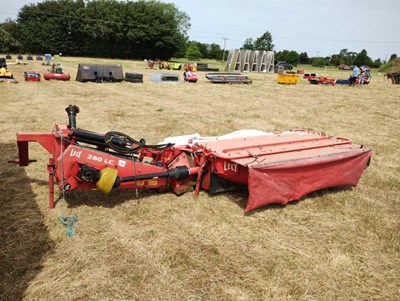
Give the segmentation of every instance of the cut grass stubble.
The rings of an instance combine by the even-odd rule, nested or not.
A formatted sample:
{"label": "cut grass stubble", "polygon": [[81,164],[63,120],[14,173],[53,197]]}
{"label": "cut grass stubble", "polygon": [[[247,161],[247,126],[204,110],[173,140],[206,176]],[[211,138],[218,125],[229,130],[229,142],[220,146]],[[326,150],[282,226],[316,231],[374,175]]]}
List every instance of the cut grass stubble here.
{"label": "cut grass stubble", "polygon": [[[276,84],[276,75],[249,73],[254,83],[250,85],[211,85],[200,71],[197,84],[161,85],[146,81],[151,70],[147,69],[144,62],[124,61],[124,71],[144,72],[144,84],[119,83],[107,84],[45,81],[38,83],[23,82],[23,71],[30,69],[43,72],[46,68],[33,61],[29,66],[15,65],[10,67],[20,84],[0,86],[3,112],[0,116],[2,163],[1,169],[0,220],[1,238],[0,299],[90,300],[217,300],[398,300],[399,294],[399,181],[400,159],[398,155],[400,124],[400,88],[375,77],[369,86],[361,87],[309,85],[305,80],[294,86]],[[240,129],[256,129],[275,132],[298,128],[310,129],[352,139],[356,143],[370,146],[374,151],[371,166],[364,172],[358,187],[329,189],[314,193],[286,206],[271,205],[245,216],[246,190],[211,196],[202,191],[197,199],[190,193],[178,197],[171,193],[160,194],[150,191],[140,191],[137,200],[134,191],[115,191],[107,197],[95,191],[74,192],[67,194],[65,214],[76,214],[80,218],[75,227],[76,235],[73,239],[66,236],[65,229],[58,221],[61,203],[53,210],[47,209],[48,193],[46,166],[48,155],[40,146],[31,145],[31,157],[39,161],[23,169],[6,163],[17,155],[15,133],[23,131],[50,131],[55,123],[67,123],[67,116],[64,110],[71,103],[81,107],[76,121],[80,128],[100,132],[116,129],[138,139],[143,138],[153,144],[169,136],[196,133],[206,136],[221,135]],[[88,62],[88,59],[62,57],[61,65],[75,78],[78,63]],[[330,77],[348,78],[347,71],[328,70]],[[319,70],[305,70],[309,73]]]}

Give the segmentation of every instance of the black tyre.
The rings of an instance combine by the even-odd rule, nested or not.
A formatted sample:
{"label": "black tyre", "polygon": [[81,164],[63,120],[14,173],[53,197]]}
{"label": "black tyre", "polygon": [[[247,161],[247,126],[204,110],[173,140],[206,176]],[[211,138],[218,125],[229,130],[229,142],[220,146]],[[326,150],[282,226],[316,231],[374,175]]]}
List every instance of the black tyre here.
{"label": "black tyre", "polygon": [[135,83],[143,83],[143,79],[126,78],[125,79],[126,82]]}
{"label": "black tyre", "polygon": [[135,73],[126,72],[125,74],[125,78],[136,79],[141,79],[141,80],[143,79],[143,75],[142,73],[138,73],[134,72]]}

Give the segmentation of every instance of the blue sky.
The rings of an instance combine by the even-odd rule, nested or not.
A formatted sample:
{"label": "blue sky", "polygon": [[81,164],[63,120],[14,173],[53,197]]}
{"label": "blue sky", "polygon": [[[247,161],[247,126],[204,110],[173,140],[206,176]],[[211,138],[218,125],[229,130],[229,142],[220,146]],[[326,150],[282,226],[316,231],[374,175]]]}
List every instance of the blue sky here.
{"label": "blue sky", "polygon": [[[204,43],[215,43],[223,46],[226,41],[226,49],[240,48],[246,38],[259,38],[266,30],[272,34],[275,50],[294,50],[298,52],[307,52],[309,56],[327,56],[338,53],[343,49],[358,52],[365,48],[372,59],[380,58],[384,60],[389,58],[391,54],[395,53],[400,57],[400,0],[286,0],[165,0],[161,2],[173,3],[182,11],[186,12],[191,17],[191,28],[188,32],[189,38]],[[0,0],[0,22],[8,18],[15,19],[20,8],[29,3],[43,2],[39,0]]]}

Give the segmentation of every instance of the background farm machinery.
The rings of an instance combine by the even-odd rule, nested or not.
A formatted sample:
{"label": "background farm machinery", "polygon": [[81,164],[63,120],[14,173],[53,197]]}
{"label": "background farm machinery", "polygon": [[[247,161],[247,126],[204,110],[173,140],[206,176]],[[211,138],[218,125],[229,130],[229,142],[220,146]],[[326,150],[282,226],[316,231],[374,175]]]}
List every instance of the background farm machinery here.
{"label": "background farm machinery", "polygon": [[45,80],[57,80],[66,81],[70,80],[70,76],[71,77],[68,73],[63,72],[63,69],[59,66],[61,65],[57,64],[53,63],[48,71],[44,73],[44,76],[43,76]]}
{"label": "background farm machinery", "polygon": [[5,58],[0,58],[0,83],[18,83],[18,82],[14,77],[12,73],[8,70],[6,60]]}

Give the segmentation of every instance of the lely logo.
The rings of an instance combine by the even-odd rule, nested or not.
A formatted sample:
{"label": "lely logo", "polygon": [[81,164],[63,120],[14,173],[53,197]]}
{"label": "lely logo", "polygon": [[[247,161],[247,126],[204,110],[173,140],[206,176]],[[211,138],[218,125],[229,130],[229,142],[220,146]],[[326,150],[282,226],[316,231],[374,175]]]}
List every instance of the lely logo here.
{"label": "lely logo", "polygon": [[224,161],[224,163],[223,167],[224,171],[228,171],[236,173],[238,172],[238,165],[239,164],[235,163]]}

